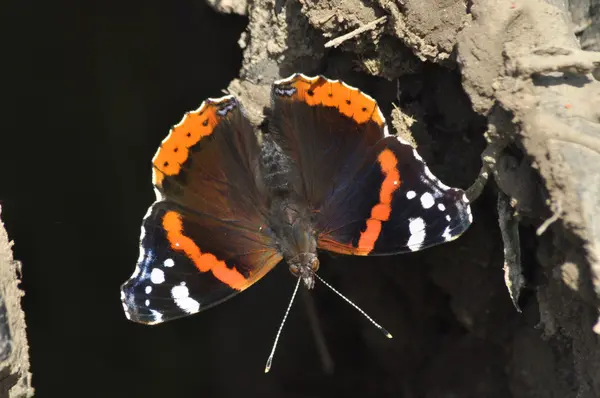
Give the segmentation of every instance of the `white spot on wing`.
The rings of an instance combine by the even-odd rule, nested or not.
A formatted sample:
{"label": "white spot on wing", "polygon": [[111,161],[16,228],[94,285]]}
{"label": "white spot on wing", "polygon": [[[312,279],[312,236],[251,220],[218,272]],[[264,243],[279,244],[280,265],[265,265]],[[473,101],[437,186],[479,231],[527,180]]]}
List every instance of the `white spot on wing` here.
{"label": "white spot on wing", "polygon": [[422,195],[421,196],[420,200],[423,208],[426,209],[428,209],[432,207],[435,203],[433,196],[428,192],[427,192]]}
{"label": "white spot on wing", "polygon": [[174,286],[171,290],[171,295],[180,309],[189,314],[194,313],[199,311],[200,305],[197,301],[189,297],[189,291],[187,287],[182,285]]}
{"label": "white spot on wing", "polygon": [[446,207],[445,208],[444,204],[440,203],[441,204],[437,204],[439,205],[437,206],[440,211],[445,211]]}
{"label": "white spot on wing", "polygon": [[123,305],[124,313],[127,319],[130,320],[131,320],[131,316],[126,305],[123,302]]}
{"label": "white spot on wing", "polygon": [[152,319],[151,324],[154,324],[162,322],[163,318],[163,314],[155,310],[150,309],[152,310],[150,310],[152,317],[153,315],[153,321]]}
{"label": "white spot on wing", "polygon": [[409,226],[410,236],[407,243],[408,248],[412,251],[416,251],[420,249],[425,239],[426,234],[425,227],[425,221],[421,218],[417,218],[409,220]]}
{"label": "white spot on wing", "polygon": [[411,190],[412,191],[408,191],[406,195],[407,199],[412,199],[416,197],[416,192]]}
{"label": "white spot on wing", "polygon": [[155,284],[160,284],[164,282],[165,280],[164,272],[161,269],[157,268],[153,268],[150,275],[151,282]]}
{"label": "white spot on wing", "polygon": [[179,299],[189,297],[189,290],[186,286],[178,285],[179,286],[174,286],[171,290],[171,294],[174,299]]}
{"label": "white spot on wing", "polygon": [[150,294],[152,290],[152,286],[149,285],[145,287],[145,292],[146,294]]}
{"label": "white spot on wing", "polygon": [[[471,207],[468,204],[466,210],[467,211],[469,222],[472,223],[473,219]],[[466,199],[466,196],[465,197]]]}
{"label": "white spot on wing", "polygon": [[163,264],[166,267],[173,267],[174,265],[175,264],[173,259],[169,258],[165,260]]}
{"label": "white spot on wing", "polygon": [[148,306],[150,305],[150,301],[151,300],[147,299],[145,301],[145,306],[149,307]]}
{"label": "white spot on wing", "polygon": [[442,236],[446,242],[447,242],[453,239],[453,237],[451,234],[450,230],[450,226],[447,226],[444,231],[442,235]]}
{"label": "white spot on wing", "polygon": [[122,305],[126,318],[130,320],[131,318],[131,316],[129,312],[129,309],[126,303],[125,304],[126,298],[125,294],[121,289],[120,297],[122,301]]}
{"label": "white spot on wing", "polygon": [[446,215],[446,219],[447,221],[451,221],[451,216],[450,215]]}

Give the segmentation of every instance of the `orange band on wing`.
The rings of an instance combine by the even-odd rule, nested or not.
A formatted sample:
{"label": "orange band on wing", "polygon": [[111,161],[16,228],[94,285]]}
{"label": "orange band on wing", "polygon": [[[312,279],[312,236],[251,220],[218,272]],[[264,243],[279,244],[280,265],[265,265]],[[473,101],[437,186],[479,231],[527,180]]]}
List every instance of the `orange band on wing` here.
{"label": "orange band on wing", "polygon": [[381,127],[385,124],[375,100],[371,98],[357,89],[346,85],[339,81],[331,81],[321,76],[313,78],[307,78],[300,75],[297,75],[290,80],[279,83],[280,86],[293,88],[295,91],[289,98],[304,102],[311,106],[320,105],[330,107],[336,107],[344,115],[351,118],[356,122],[360,124],[372,121]]}
{"label": "orange band on wing", "polygon": [[196,267],[201,272],[206,272],[211,271],[215,277],[232,288],[238,290],[242,290],[248,286],[248,282],[244,276],[234,267],[229,269],[225,262],[217,259],[213,254],[207,253],[202,253],[199,247],[195,244],[193,240],[183,234],[183,224],[179,213],[172,211],[167,211],[163,218],[163,226],[167,233],[167,238],[171,245],[172,249],[184,252],[188,258],[190,258]]}
{"label": "orange band on wing", "polygon": [[155,155],[153,159],[153,181],[154,185],[160,186],[165,176],[171,176],[179,173],[182,165],[187,159],[189,155],[189,148],[196,144],[204,137],[212,134],[216,126],[222,117],[216,112],[220,109],[219,105],[232,99],[229,97],[224,97],[216,100],[207,100],[195,111],[188,112],[183,118],[180,123],[173,127],[168,135],[162,143]]}
{"label": "orange band on wing", "polygon": [[399,172],[397,168],[398,161],[395,155],[391,150],[386,149],[379,154],[377,160],[385,177],[380,189],[380,194],[379,203],[372,208],[370,217],[366,222],[366,229],[361,233],[357,248],[356,254],[361,255],[367,255],[372,251],[382,229],[382,223],[389,220],[391,212],[391,205],[393,194],[400,186],[401,181]]}

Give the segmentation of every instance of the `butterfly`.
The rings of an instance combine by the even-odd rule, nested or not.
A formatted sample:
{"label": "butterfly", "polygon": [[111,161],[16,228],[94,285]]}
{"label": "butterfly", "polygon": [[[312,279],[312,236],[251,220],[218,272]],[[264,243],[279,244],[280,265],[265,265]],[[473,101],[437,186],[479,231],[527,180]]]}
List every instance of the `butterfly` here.
{"label": "butterfly", "polygon": [[472,222],[470,204],[463,190],[446,186],[432,174],[415,149],[400,138],[389,133],[384,116],[373,98],[341,81],[295,74],[272,84],[270,114],[263,129],[255,129],[245,115],[243,107],[233,95],[207,100],[196,110],[188,112],[163,141],[153,159],[152,182],[157,196],[142,222],[138,261],[133,274],[121,287],[121,297],[126,317],[138,323],[155,324],[190,315],[217,305],[253,285],[284,259],[293,275],[309,289],[314,286],[319,266],[318,250],[357,256],[391,255],[419,250],[453,240],[466,231]]}

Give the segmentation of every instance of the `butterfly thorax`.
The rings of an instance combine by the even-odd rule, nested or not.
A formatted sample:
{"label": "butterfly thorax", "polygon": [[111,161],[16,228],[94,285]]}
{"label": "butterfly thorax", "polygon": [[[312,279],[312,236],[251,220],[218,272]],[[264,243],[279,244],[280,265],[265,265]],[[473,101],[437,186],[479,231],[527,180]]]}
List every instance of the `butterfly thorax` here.
{"label": "butterfly thorax", "polygon": [[317,256],[317,246],[310,209],[301,202],[290,197],[275,199],[271,204],[270,219],[270,227],[276,239],[278,250],[288,265],[292,274],[303,279],[304,284],[310,289],[314,286],[314,272],[318,271],[319,263]]}

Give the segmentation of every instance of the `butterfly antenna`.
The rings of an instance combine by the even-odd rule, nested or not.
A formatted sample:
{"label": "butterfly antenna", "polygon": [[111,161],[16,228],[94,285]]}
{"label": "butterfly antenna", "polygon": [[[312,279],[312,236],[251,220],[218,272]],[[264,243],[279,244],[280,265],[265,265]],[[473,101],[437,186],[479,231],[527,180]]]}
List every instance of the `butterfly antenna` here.
{"label": "butterfly antenna", "polygon": [[296,296],[302,277],[297,277],[298,281],[297,282],[292,296],[290,300],[286,311],[279,328],[274,341],[271,352],[266,363],[265,369],[265,373],[268,373],[271,367],[274,355],[278,342],[281,333],[291,308]]}
{"label": "butterfly antenna", "polygon": [[359,307],[341,293],[324,280],[317,274],[313,273],[316,278],[322,283],[343,299],[349,304],[353,307],[359,312],[383,333],[386,337],[391,339],[393,337],[388,331],[375,321]]}

